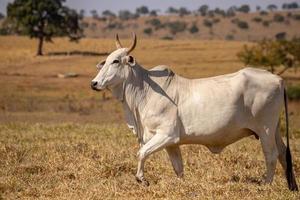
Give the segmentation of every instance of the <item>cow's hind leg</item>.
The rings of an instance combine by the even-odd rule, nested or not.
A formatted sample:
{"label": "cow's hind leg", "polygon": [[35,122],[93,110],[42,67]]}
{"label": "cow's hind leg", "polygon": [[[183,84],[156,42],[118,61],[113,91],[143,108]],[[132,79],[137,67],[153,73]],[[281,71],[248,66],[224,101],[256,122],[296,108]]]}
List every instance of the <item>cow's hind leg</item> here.
{"label": "cow's hind leg", "polygon": [[169,156],[169,158],[172,164],[174,170],[176,174],[179,178],[182,178],[183,176],[183,165],[181,153],[179,146],[175,145],[177,146],[174,146],[166,147],[166,150]]}
{"label": "cow's hind leg", "polygon": [[266,131],[262,137],[260,137],[263,151],[265,158],[267,171],[266,172],[266,176],[265,181],[266,183],[270,183],[274,180],[273,179],[275,172],[278,155],[278,152],[275,139],[275,135],[274,132],[270,132],[270,129],[266,129]]}
{"label": "cow's hind leg", "polygon": [[138,159],[139,159],[138,163],[138,167],[136,176],[136,180],[141,183],[145,185],[149,185],[149,184],[144,177],[144,164],[147,157],[153,153],[162,149],[168,146],[176,144],[176,141],[177,143],[179,139],[177,135],[175,134],[163,134],[157,133],[139,150],[138,155]]}

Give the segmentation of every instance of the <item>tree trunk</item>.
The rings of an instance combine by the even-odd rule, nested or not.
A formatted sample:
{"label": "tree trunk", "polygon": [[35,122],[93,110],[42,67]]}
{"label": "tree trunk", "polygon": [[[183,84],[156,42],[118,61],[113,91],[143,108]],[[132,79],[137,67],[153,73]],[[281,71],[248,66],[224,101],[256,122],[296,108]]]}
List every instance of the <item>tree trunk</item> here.
{"label": "tree trunk", "polygon": [[271,70],[271,73],[274,74],[274,66],[272,65],[270,66]]}
{"label": "tree trunk", "polygon": [[45,37],[41,36],[39,38],[38,50],[37,51],[37,56],[42,56],[43,54],[42,50],[43,46],[44,38]]}

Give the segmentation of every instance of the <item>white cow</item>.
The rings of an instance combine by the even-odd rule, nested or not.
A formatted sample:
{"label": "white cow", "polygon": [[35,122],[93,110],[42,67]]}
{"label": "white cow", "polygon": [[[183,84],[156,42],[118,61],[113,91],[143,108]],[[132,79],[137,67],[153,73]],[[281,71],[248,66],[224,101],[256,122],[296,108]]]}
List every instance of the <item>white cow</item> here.
{"label": "white cow", "polygon": [[122,102],[125,112],[126,121],[136,134],[139,140],[141,147],[138,153],[138,166],[136,178],[139,182],[148,185],[144,177],[144,163],[148,156],[162,149],[166,149],[176,174],[180,177],[183,175],[183,164],[179,146],[185,144],[204,144],[212,153],[219,153],[227,146],[244,137],[254,135],[260,139],[267,166],[266,183],[272,183],[277,160],[278,158],[285,171],[290,190],[298,190],[292,167],[292,161],[289,146],[288,131],[287,135],[287,148],[284,144],[279,132],[279,116],[284,104],[286,108],[286,122],[288,122],[286,98],[283,79],[264,70],[249,68],[243,69],[235,73],[203,79],[188,79],[175,74],[165,66],[158,66],[150,70],[146,70],[137,63],[134,57],[128,54],[136,47],[136,37],[133,33],[134,42],[130,48],[123,48],[117,35],[116,40],[117,49],[108,56],[106,60],[96,65],[100,70],[98,74],[91,82],[92,89],[97,90],[109,88],[115,97]]}

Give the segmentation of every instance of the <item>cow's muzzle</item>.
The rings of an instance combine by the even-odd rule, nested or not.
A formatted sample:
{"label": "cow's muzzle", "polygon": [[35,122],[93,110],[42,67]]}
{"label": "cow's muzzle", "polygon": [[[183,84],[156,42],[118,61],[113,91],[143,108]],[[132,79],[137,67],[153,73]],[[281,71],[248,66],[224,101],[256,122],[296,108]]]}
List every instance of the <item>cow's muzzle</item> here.
{"label": "cow's muzzle", "polygon": [[101,91],[101,89],[98,89],[97,86],[98,82],[96,81],[92,81],[91,83],[91,87],[92,89],[97,91]]}

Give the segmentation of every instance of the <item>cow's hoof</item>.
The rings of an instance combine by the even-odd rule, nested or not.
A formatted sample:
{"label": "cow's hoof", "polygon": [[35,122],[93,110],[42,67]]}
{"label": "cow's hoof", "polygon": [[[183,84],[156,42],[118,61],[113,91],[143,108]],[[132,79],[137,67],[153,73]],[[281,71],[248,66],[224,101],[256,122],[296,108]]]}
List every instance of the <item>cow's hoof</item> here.
{"label": "cow's hoof", "polygon": [[176,173],[178,179],[184,179],[184,174],[182,173]]}
{"label": "cow's hoof", "polygon": [[143,177],[139,178],[140,177],[136,177],[137,182],[144,186],[149,186],[150,185],[148,181]]}

